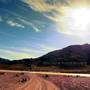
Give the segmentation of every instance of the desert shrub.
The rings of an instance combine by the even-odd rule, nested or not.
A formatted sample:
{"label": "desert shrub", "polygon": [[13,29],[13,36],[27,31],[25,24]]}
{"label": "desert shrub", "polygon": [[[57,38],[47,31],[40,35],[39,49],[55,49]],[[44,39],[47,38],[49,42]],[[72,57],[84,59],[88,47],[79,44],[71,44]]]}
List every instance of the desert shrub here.
{"label": "desert shrub", "polygon": [[4,75],[5,73],[4,72],[0,72],[0,75]]}

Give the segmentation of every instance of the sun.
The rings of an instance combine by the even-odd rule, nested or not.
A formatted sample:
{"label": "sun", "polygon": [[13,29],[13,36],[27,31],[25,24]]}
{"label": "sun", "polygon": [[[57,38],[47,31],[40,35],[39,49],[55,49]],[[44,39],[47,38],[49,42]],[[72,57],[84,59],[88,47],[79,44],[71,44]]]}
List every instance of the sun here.
{"label": "sun", "polygon": [[60,17],[60,23],[62,26],[62,33],[64,33],[78,36],[82,36],[83,37],[87,35],[88,33],[89,35],[90,23],[90,8],[85,7],[81,7],[79,8],[69,8],[64,11],[64,13],[62,17]]}

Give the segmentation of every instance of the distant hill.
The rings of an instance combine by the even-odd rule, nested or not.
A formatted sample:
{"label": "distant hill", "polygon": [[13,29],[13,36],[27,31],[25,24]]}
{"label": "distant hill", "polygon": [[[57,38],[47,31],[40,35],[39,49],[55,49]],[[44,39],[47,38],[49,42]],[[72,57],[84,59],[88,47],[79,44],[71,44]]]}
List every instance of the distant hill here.
{"label": "distant hill", "polygon": [[90,64],[90,59],[89,61],[90,57],[90,45],[89,44],[86,44],[82,45],[72,45],[67,47],[60,50],[57,50],[49,53],[36,59],[37,63],[37,65],[43,66],[44,65],[53,65],[63,67],[77,67],[75,66],[79,67],[83,66],[88,65]]}
{"label": "distant hill", "polygon": [[72,68],[73,66],[74,68],[83,67],[87,65],[90,65],[90,44],[85,44],[83,45],[72,45],[62,49],[53,51],[48,53],[47,54],[40,57],[34,59],[30,58],[23,59],[19,60],[15,60],[11,61],[7,59],[0,58],[0,65],[8,65],[6,66],[10,65],[8,66],[12,65],[12,67],[15,67],[15,65],[18,65],[18,67],[22,66],[23,67],[29,67],[29,66],[31,67],[32,65],[37,66],[53,66],[66,68],[68,67]]}

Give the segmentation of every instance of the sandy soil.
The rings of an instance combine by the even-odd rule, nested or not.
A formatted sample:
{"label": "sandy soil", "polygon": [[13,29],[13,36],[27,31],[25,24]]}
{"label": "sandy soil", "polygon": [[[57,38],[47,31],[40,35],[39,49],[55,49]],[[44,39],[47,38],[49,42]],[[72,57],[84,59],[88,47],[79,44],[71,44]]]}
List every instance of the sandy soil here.
{"label": "sandy soil", "polygon": [[13,73],[9,72],[11,73],[7,72],[0,72],[0,90],[90,90],[90,79],[88,76],[87,78],[83,77],[79,77],[63,76],[47,75],[38,75],[26,73],[17,73],[11,72]]}
{"label": "sandy soil", "polygon": [[49,81],[42,78],[37,75],[34,75],[33,73],[33,75],[25,73],[13,73],[9,72],[11,73],[7,72],[9,73],[5,72],[0,72],[0,90],[59,90],[61,89],[57,88],[58,87]]}
{"label": "sandy soil", "polygon": [[60,90],[90,90],[90,77],[83,77],[75,76],[77,77],[67,76],[55,76],[51,75],[53,76],[49,75],[51,76],[47,75],[42,75],[44,76],[40,76],[50,81],[56,85],[56,86],[60,88]]}
{"label": "sandy soil", "polygon": [[27,75],[29,74],[19,73],[12,73],[0,72],[0,90],[16,90],[16,88],[17,88],[24,85],[26,82],[30,80],[30,76]]}
{"label": "sandy soil", "polygon": [[61,90],[55,86],[55,85],[48,81],[44,79],[39,77],[40,76],[34,75],[33,75],[31,80],[27,83],[21,87],[16,90]]}

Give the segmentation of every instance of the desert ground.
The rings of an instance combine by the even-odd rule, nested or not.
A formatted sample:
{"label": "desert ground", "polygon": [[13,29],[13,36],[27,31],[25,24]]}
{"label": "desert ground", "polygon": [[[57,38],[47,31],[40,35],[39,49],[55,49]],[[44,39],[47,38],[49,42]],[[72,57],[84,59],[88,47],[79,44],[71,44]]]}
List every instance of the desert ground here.
{"label": "desert ground", "polygon": [[90,77],[73,76],[55,75],[41,74],[33,74],[26,72],[14,72],[0,71],[0,90],[90,90]]}

